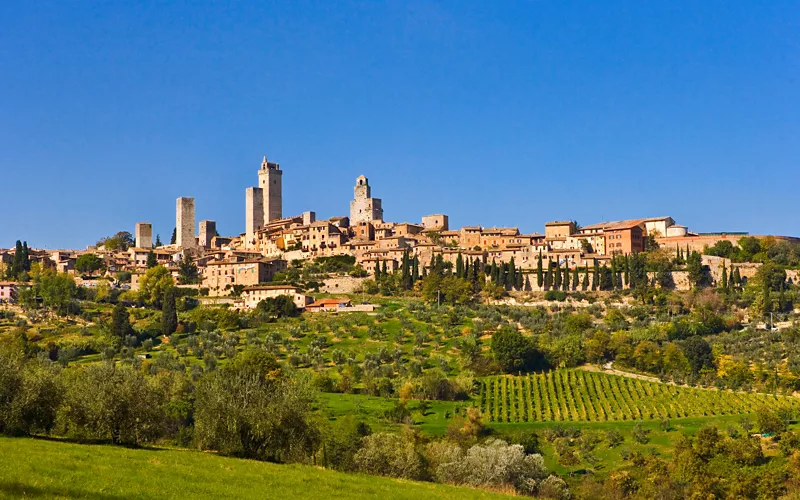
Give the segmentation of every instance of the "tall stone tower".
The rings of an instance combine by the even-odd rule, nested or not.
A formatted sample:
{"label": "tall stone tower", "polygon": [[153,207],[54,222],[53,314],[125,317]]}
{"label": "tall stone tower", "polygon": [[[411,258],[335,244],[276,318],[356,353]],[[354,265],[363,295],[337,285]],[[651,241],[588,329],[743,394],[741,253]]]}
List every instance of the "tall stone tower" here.
{"label": "tall stone tower", "polygon": [[369,185],[368,180],[365,176],[361,175],[356,180],[356,184],[354,188],[354,198],[350,204],[350,222],[351,226],[355,226],[359,222],[366,221],[383,220],[383,212],[381,199],[371,197],[371,189]]}
{"label": "tall stone tower", "polygon": [[282,172],[278,163],[268,162],[265,155],[259,172],[259,186],[263,192],[263,223],[266,224],[271,221],[281,219],[282,217]]}
{"label": "tall stone tower", "polygon": [[153,247],[152,236],[152,224],[145,222],[138,222],[135,227],[135,244],[137,248],[149,249]]}
{"label": "tall stone tower", "polygon": [[264,198],[263,189],[259,187],[250,187],[246,189],[246,247],[250,247],[254,244],[256,232],[263,226],[264,218],[264,206],[263,202]]}
{"label": "tall stone tower", "polygon": [[179,197],[176,203],[176,245],[183,248],[193,248],[196,246],[195,233],[195,198]]}
{"label": "tall stone tower", "polygon": [[216,222],[209,220],[204,220],[199,222],[199,236],[198,234],[199,245],[207,249],[211,247],[212,238],[216,236]]}

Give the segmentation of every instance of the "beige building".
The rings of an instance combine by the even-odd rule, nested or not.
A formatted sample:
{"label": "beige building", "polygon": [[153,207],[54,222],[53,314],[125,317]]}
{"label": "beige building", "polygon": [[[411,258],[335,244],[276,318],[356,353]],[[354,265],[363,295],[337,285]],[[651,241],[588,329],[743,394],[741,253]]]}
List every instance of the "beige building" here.
{"label": "beige building", "polygon": [[229,261],[212,261],[207,263],[204,273],[203,286],[209,289],[213,295],[222,293],[235,285],[254,286],[272,281],[275,274],[286,269],[286,261],[278,259],[270,260],[255,259],[257,260]]}
{"label": "beige building", "polygon": [[313,298],[298,291],[297,287],[289,285],[261,285],[245,287],[242,293],[242,297],[245,309],[254,309],[263,300],[280,296],[288,296],[292,298],[296,306],[300,309],[304,309],[309,304],[313,302]]}
{"label": "beige building", "polygon": [[425,231],[445,231],[449,230],[449,217],[444,214],[433,214],[431,215],[427,215],[422,217],[422,225]]}

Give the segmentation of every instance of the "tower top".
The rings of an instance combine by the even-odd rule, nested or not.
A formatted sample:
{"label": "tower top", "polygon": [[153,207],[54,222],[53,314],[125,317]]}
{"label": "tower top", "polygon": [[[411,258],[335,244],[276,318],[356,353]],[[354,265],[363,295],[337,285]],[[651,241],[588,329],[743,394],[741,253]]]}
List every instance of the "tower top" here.
{"label": "tower top", "polygon": [[280,170],[280,167],[278,163],[268,161],[266,156],[264,156],[262,162],[261,166],[261,170]]}

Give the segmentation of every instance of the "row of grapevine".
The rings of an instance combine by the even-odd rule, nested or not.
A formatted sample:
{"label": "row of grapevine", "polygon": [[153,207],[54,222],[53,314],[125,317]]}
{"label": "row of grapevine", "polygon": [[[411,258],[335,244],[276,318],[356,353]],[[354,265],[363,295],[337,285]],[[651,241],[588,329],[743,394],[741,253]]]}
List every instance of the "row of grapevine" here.
{"label": "row of grapevine", "polygon": [[800,400],[791,397],[752,393],[742,393],[689,388],[581,370],[558,370],[526,376],[500,376],[483,378],[479,394],[479,405],[487,419],[494,422],[601,421],[639,420],[743,414],[756,411],[760,408],[800,408]]}

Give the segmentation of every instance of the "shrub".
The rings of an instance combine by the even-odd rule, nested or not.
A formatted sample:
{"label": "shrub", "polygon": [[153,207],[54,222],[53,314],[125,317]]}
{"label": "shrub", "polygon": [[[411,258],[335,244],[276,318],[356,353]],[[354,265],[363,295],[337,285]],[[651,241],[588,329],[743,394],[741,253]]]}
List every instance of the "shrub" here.
{"label": "shrub", "polygon": [[474,445],[456,460],[440,464],[436,470],[436,476],[440,481],[448,483],[469,485],[475,487],[492,487],[499,488],[511,486],[521,491],[534,493],[537,483],[547,477],[547,472],[541,455],[535,454],[527,455],[521,445],[511,445],[501,440],[495,439],[489,439],[483,444]]}
{"label": "shrub", "polygon": [[354,461],[356,470],[363,473],[401,478],[420,480],[425,478],[424,459],[416,449],[413,438],[406,433],[401,434],[377,433],[362,438],[362,448],[355,454]]}

